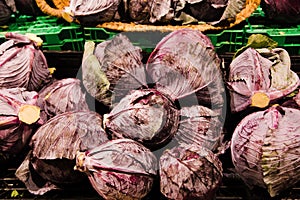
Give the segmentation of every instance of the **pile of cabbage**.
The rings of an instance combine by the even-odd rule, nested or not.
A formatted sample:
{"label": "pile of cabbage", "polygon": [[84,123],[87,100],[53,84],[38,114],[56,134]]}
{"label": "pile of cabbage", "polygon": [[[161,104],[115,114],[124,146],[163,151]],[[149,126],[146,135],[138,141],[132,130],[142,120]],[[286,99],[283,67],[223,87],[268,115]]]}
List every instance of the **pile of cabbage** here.
{"label": "pile of cabbage", "polygon": [[175,24],[184,24],[204,22],[214,25],[228,25],[235,21],[237,14],[241,12],[247,5],[247,1],[243,0],[154,0],[145,1],[143,0],[124,0],[126,1],[117,0],[93,1],[93,3],[89,1],[75,0],[71,0],[69,7],[65,8],[65,12],[70,16],[65,18],[69,20],[71,16],[75,22],[77,21],[84,25],[96,25],[100,23],[114,21],[129,22],[133,22],[141,24],[166,24],[170,23]]}
{"label": "pile of cabbage", "polygon": [[248,44],[237,52],[229,68],[229,74],[227,84],[231,98],[230,99],[231,111],[239,116],[245,116],[239,122],[235,128],[231,140],[231,156],[236,172],[250,189],[255,190],[259,188],[268,193],[269,197],[274,197],[291,188],[300,181],[299,172],[299,152],[300,148],[299,141],[300,132],[299,119],[300,112],[299,107],[299,76],[291,70],[291,61],[289,55],[286,50],[277,47],[277,43],[271,39],[263,35],[258,35],[249,36]]}
{"label": "pile of cabbage", "polygon": [[253,11],[255,10],[255,6],[261,5],[262,8],[265,14],[265,19],[269,19],[277,23],[286,23],[298,25],[297,24],[300,20],[300,5],[299,1],[289,0],[263,0],[255,2],[243,0],[150,0],[146,1],[142,0],[111,0],[93,1],[93,3],[85,0],[70,0],[70,6],[65,8],[65,12],[71,16],[73,20],[85,25],[96,25],[100,23],[112,21],[131,22],[139,24],[192,24],[205,23],[218,26],[227,26],[232,23],[241,16],[238,16],[246,6],[253,6]]}
{"label": "pile of cabbage", "polygon": [[0,101],[1,107],[0,116],[1,120],[0,127],[0,146],[1,162],[7,159],[16,157],[24,152],[27,147],[30,140],[36,129],[47,122],[48,120],[56,115],[71,111],[82,111],[89,110],[88,106],[86,102],[85,95],[80,85],[80,79],[68,78],[56,81],[52,75],[55,69],[48,67],[47,61],[40,47],[42,40],[34,35],[24,35],[16,33],[6,33],[6,41],[0,45]]}
{"label": "pile of cabbage", "polygon": [[[225,108],[225,89],[220,68],[221,62],[207,36],[196,30],[182,29],[168,34],[158,43],[145,64],[142,60],[142,49],[132,43],[126,35],[120,34],[109,40],[98,44],[86,41],[82,64],[82,79],[68,78],[57,80],[52,77],[53,69],[48,68],[46,60],[39,46],[41,41],[31,36],[8,33],[6,42],[0,45],[0,85],[3,89],[0,96],[1,104],[6,107],[1,114],[1,152],[15,156],[24,156],[24,160],[17,169],[16,175],[33,195],[43,195],[49,191],[88,181],[95,190],[105,199],[142,199],[152,191],[154,185],[159,181],[161,194],[170,199],[184,199],[189,198],[212,199],[221,183],[223,174],[222,164],[217,155],[224,151],[223,136],[223,128]],[[106,112],[97,112],[93,106],[87,103],[86,92],[105,108]],[[186,176],[178,176],[184,172]],[[179,38],[181,42],[177,45]]]}
{"label": "pile of cabbage", "polygon": [[[199,31],[188,29],[183,29],[166,34],[157,44],[145,60],[142,49],[134,44],[125,33],[98,44],[91,41],[86,41],[82,61],[81,77],[77,78],[68,78],[57,80],[52,76],[54,69],[48,67],[47,62],[39,46],[41,41],[32,35],[6,34],[7,41],[0,45],[0,102],[1,106],[0,121],[0,147],[1,163],[7,156],[12,163],[16,157],[21,157],[23,161],[16,171],[16,177],[24,183],[30,193],[37,195],[43,195],[50,191],[88,182],[103,199],[142,199],[151,196],[151,191],[155,190],[155,185],[159,186],[159,195],[169,199],[214,199],[224,177],[223,164],[220,156],[230,147],[234,171],[250,189],[259,187],[268,192],[268,196],[275,196],[295,185],[299,180],[298,166],[300,161],[298,154],[300,146],[298,140],[300,132],[299,120],[299,78],[290,68],[290,59],[288,53],[269,38],[259,35],[251,36],[247,45],[237,52],[229,67],[228,76],[223,73],[221,60],[215,52],[214,47],[208,37]],[[230,134],[225,136],[226,129],[224,125],[227,113],[227,99],[229,99],[231,116],[238,115],[239,123]],[[95,104],[88,103],[86,92],[102,107],[100,111],[95,108]],[[230,96],[226,96],[227,90]]]}

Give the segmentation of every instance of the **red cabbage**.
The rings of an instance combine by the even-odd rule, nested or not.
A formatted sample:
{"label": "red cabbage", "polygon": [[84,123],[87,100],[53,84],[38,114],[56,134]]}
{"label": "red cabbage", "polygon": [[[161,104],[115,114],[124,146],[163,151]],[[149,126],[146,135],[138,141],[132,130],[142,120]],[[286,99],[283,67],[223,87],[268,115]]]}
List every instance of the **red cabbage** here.
{"label": "red cabbage", "polygon": [[175,20],[180,21],[184,24],[193,23],[201,23],[205,22],[205,23],[217,26],[228,26],[238,20],[237,15],[240,14],[246,7],[248,3],[250,7],[251,6],[256,6],[250,4],[245,0],[187,0],[183,1],[179,0],[179,2],[175,10]]}
{"label": "red cabbage", "polygon": [[237,172],[248,186],[252,188],[257,187],[263,188],[269,192],[272,197],[277,195],[284,190],[293,186],[299,181],[300,175],[300,171],[299,167],[300,163],[299,155],[300,147],[300,127],[299,123],[300,115],[300,110],[278,106],[274,106],[266,110],[253,113],[247,116],[239,123],[234,132],[231,141],[231,150],[232,160]]}
{"label": "red cabbage", "polygon": [[266,17],[274,22],[285,23],[295,23],[295,24],[300,22],[300,4],[299,0],[262,0],[261,2],[261,6],[264,12]]}
{"label": "red cabbage", "polygon": [[147,195],[152,188],[157,168],[157,160],[154,154],[148,149],[139,143],[129,139],[118,139],[116,140],[108,141],[89,151],[85,152],[78,152],[76,160],[76,168],[81,171],[86,172],[93,187],[104,199],[113,199],[117,200],[130,199],[141,199]]}
{"label": "red cabbage", "polygon": [[125,0],[123,5],[119,6],[122,8],[124,7],[125,17],[124,15],[123,19],[121,15],[121,20],[124,20],[133,21],[136,23],[150,23],[154,24],[169,23],[173,21],[180,9],[182,2],[182,0],[150,0],[146,1],[142,0]]}
{"label": "red cabbage", "polygon": [[151,89],[145,90],[136,90],[122,99],[119,104],[116,105],[109,114],[104,114],[104,128],[115,138],[129,138],[139,142],[151,149],[156,149],[169,142],[177,131],[179,119],[179,112],[172,101],[158,91]]}
{"label": "red cabbage", "polygon": [[150,16],[151,7],[152,7],[154,0],[150,0],[146,1],[142,0],[127,0],[127,4],[123,7],[128,8],[128,9],[129,10],[124,12],[128,12],[130,20],[141,23],[145,23],[149,22]]}
{"label": "red cabbage", "polygon": [[230,68],[228,86],[230,90],[231,100],[231,108],[232,112],[238,112],[244,110],[250,106],[254,106],[262,108],[268,106],[270,101],[278,99],[283,97],[294,91],[299,86],[299,77],[290,69],[291,65],[290,57],[286,50],[280,48],[270,49],[265,48],[259,49],[248,48],[234,59],[230,65]]}
{"label": "red cabbage", "polygon": [[203,147],[196,145],[181,145],[168,150],[166,150],[160,158],[159,164],[160,182],[160,190],[163,195],[169,199],[179,200],[188,199],[210,200],[214,198],[216,191],[221,184],[222,176],[222,163],[211,151]]}
{"label": "red cabbage", "polygon": [[115,18],[114,17],[116,13],[121,0],[96,0],[92,1],[86,0],[70,0],[69,10],[70,10],[72,16],[77,20],[83,25],[88,26],[94,26],[100,23],[101,22],[105,22],[110,21]]}
{"label": "red cabbage", "polygon": [[222,124],[218,114],[210,109],[203,106],[199,106],[195,105],[195,106],[181,108],[180,113],[180,119],[179,126],[178,130],[175,135],[175,139],[181,144],[196,144],[200,146],[205,147],[210,150],[213,151],[217,150],[218,147],[220,147],[223,138],[222,133]]}
{"label": "red cabbage", "polygon": [[7,24],[10,18],[11,18],[12,12],[11,8],[7,5],[5,1],[1,0],[3,1],[0,1],[0,25],[9,25]]}
{"label": "red cabbage", "polygon": [[27,91],[23,88],[15,88],[11,89],[0,89],[0,147],[0,152],[6,154],[10,154],[12,155],[20,153],[23,148],[30,141],[28,141],[32,134],[33,126],[39,119],[40,109],[36,106],[37,102],[38,94],[33,91],[31,92]]}
{"label": "red cabbage", "polygon": [[181,1],[179,0],[154,0],[152,4],[150,13],[150,17],[149,21],[152,23],[160,22],[167,23],[171,22],[176,15],[177,13],[178,7],[181,3]]}
{"label": "red cabbage", "polygon": [[39,93],[38,104],[41,109],[42,115],[43,120],[46,121],[51,118],[58,114],[61,114],[66,112],[75,111],[85,111],[89,109],[85,99],[85,95],[82,91],[80,84],[80,80],[72,78],[65,78],[67,79],[57,80],[51,84],[43,88]]}
{"label": "red cabbage", "polygon": [[143,64],[142,63],[141,49],[139,47],[135,47],[125,35],[119,34],[112,39],[99,44],[95,47],[95,42],[86,42],[82,63],[83,83],[87,91],[97,100],[107,106],[111,106],[115,103],[117,103],[131,90],[143,87],[147,87],[146,76]]}
{"label": "red cabbage", "polygon": [[0,88],[8,88],[23,87],[31,91],[33,90],[36,91],[42,88],[41,87],[50,82],[52,77],[48,68],[47,61],[42,51],[38,47],[35,42],[30,39],[27,36],[16,33],[7,33],[5,37],[9,40],[0,45]]}
{"label": "red cabbage", "polygon": [[32,138],[30,145],[32,149],[29,153],[27,157],[19,167],[16,172],[16,176],[22,181],[31,193],[41,195],[48,191],[62,187],[63,187],[67,184],[77,183],[83,180],[85,176],[77,171],[74,171],[75,159],[77,151],[87,151],[98,146],[102,143],[108,140],[107,135],[102,127],[102,117],[97,113],[90,111],[79,111],[75,112],[68,112],[57,115],[48,121],[38,129]]}
{"label": "red cabbage", "polygon": [[187,4],[185,8],[186,12],[199,21],[208,22],[212,22],[220,20],[220,19],[224,12],[230,0],[186,0]]}
{"label": "red cabbage", "polygon": [[224,91],[223,77],[220,68],[220,61],[209,38],[199,31],[190,29],[182,29],[173,32],[164,37],[158,44],[150,56],[147,63],[146,69],[155,84],[156,89],[161,92],[170,96],[173,100],[178,99],[192,95],[197,96],[200,105],[209,105],[215,109],[221,109],[224,105]]}

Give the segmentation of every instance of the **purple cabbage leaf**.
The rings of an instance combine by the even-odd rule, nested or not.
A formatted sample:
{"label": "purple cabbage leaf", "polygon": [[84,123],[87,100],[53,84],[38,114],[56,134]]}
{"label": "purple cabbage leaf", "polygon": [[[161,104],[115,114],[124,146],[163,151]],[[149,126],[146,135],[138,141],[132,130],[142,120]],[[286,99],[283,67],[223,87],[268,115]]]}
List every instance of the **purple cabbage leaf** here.
{"label": "purple cabbage leaf", "polygon": [[83,25],[87,26],[91,26],[96,25],[102,22],[107,22],[113,20],[116,13],[117,13],[118,7],[121,1],[122,0],[98,0],[94,1],[84,0],[70,0],[70,4],[68,9],[67,7],[67,12],[71,12],[71,16],[75,18],[77,20]]}
{"label": "purple cabbage leaf", "polygon": [[179,126],[178,130],[175,135],[175,139],[181,144],[195,144],[206,148],[212,151],[216,151],[221,145],[223,138],[223,134],[222,136],[223,131],[222,129],[223,125],[219,115],[217,113],[206,107],[198,105],[193,106],[181,108],[180,113],[180,119]]}

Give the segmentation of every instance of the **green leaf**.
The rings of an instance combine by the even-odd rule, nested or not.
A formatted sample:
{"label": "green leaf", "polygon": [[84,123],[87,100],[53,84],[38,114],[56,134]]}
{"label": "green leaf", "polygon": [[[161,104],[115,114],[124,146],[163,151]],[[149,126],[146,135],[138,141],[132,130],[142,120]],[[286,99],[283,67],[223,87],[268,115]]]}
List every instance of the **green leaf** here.
{"label": "green leaf", "polygon": [[290,98],[295,97],[298,93],[300,91],[296,90],[294,91],[285,97]]}
{"label": "green leaf", "polygon": [[247,45],[238,50],[235,54],[233,58],[233,59],[235,58],[243,52],[248,48],[250,47],[255,49],[266,48],[272,49],[277,47],[278,45],[278,43],[272,39],[265,35],[259,34],[252,34],[248,39]]}
{"label": "green leaf", "polygon": [[20,196],[19,192],[17,190],[13,190],[11,193],[11,197],[14,197],[12,198]]}
{"label": "green leaf", "polygon": [[272,49],[277,47],[278,45],[278,43],[272,39],[265,35],[259,34],[252,34],[248,39],[247,46],[250,47],[257,49],[260,48],[270,48]]}

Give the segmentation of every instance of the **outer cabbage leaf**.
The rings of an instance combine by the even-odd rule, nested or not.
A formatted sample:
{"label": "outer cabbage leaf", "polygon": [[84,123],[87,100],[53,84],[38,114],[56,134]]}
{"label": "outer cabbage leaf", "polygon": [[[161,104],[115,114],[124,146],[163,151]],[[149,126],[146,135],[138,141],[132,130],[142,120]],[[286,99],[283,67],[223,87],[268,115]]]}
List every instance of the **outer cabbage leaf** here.
{"label": "outer cabbage leaf", "polygon": [[224,11],[223,15],[221,16],[220,20],[217,21],[211,24],[215,25],[221,25],[223,24],[228,25],[236,20],[236,15],[242,11],[246,6],[247,1],[245,0],[228,0],[228,4],[225,10]]}
{"label": "outer cabbage leaf", "polygon": [[160,185],[160,190],[163,195],[169,199],[179,200],[188,199],[213,200],[216,192],[216,191],[221,183],[222,177],[222,164],[216,155],[215,155],[209,150],[201,146],[189,144],[191,145],[181,145],[171,149],[165,150],[159,161]]}
{"label": "outer cabbage leaf", "polygon": [[133,91],[122,99],[119,104],[116,105],[109,114],[104,114],[104,126],[107,131],[112,134],[113,138],[129,138],[139,142],[151,149],[157,149],[169,142],[177,131],[179,119],[179,111],[175,106],[175,105],[169,98],[157,91],[152,89],[148,89],[146,90],[137,90]]}
{"label": "outer cabbage leaf", "polygon": [[220,147],[223,138],[222,133],[222,129],[223,125],[220,120],[218,114],[210,109],[203,106],[193,106],[181,108],[180,113],[180,119],[179,126],[178,130],[175,135],[175,139],[181,144],[195,144],[213,151],[217,150],[218,147]]}
{"label": "outer cabbage leaf", "polygon": [[171,22],[176,16],[180,10],[182,6],[182,4],[184,4],[182,0],[155,0],[152,5],[150,13],[150,20],[148,20],[152,23],[160,22],[167,23]]}

